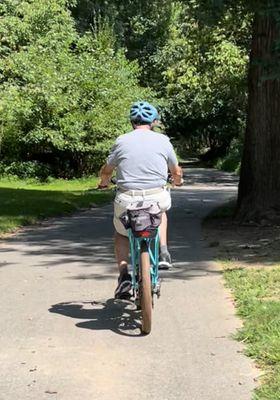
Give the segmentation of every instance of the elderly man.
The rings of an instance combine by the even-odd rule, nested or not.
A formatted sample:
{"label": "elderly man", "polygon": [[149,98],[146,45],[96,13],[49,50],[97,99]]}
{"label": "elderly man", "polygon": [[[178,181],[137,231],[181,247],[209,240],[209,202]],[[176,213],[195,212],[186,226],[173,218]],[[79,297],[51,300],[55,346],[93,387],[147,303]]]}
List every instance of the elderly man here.
{"label": "elderly man", "polygon": [[115,253],[119,271],[118,284],[115,293],[116,298],[125,297],[131,288],[131,277],[128,271],[129,245],[127,232],[119,219],[120,216],[132,202],[145,201],[156,201],[163,212],[162,221],[160,228],[160,257],[159,268],[168,270],[171,266],[171,258],[167,246],[167,219],[166,212],[171,206],[171,196],[166,187],[168,176],[168,169],[170,170],[174,184],[180,186],[182,182],[182,170],[179,166],[173,147],[167,136],[153,131],[153,127],[158,124],[159,116],[155,107],[144,101],[140,101],[132,105],[130,115],[133,131],[118,137],[111,151],[106,163],[102,168],[100,172],[101,181],[99,187],[104,188],[108,186],[114,169],[117,173],[117,192],[114,204],[115,248]]}

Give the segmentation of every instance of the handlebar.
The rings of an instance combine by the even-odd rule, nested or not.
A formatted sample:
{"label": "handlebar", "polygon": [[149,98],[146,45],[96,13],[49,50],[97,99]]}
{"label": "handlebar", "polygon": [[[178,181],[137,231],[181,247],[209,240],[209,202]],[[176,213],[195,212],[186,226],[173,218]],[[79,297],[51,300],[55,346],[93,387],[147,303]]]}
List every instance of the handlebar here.
{"label": "handlebar", "polygon": [[[103,185],[99,184],[97,187],[98,190],[105,190],[109,188],[109,185]],[[116,185],[117,183],[117,179],[114,177],[112,177],[110,181],[113,185]]]}
{"label": "handlebar", "polygon": [[[169,171],[168,175],[167,182],[168,183],[172,185],[173,184],[173,180],[172,175]],[[111,183],[111,184],[115,185],[117,184],[117,180],[116,177],[112,177],[110,181]],[[109,188],[109,186],[108,185],[104,186],[102,185],[98,185],[97,189],[101,189],[100,190],[104,189],[104,190]],[[175,185],[178,186],[182,186],[184,182],[183,177],[182,180],[181,185]]]}

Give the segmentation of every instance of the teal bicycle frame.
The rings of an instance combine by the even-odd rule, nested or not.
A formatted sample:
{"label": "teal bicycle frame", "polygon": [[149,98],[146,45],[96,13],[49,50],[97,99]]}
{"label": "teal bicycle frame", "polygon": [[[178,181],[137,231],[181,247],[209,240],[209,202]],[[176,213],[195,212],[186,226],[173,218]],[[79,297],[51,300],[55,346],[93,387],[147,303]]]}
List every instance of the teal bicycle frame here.
{"label": "teal bicycle frame", "polygon": [[146,243],[150,259],[150,272],[151,278],[152,294],[157,294],[158,298],[160,294],[160,284],[158,272],[159,254],[159,232],[158,227],[156,233],[153,237],[135,237],[133,234],[131,229],[128,229],[129,236],[130,250],[130,254],[132,270],[132,287],[134,295],[138,292],[139,288],[138,280],[140,268],[140,253],[143,243]]}

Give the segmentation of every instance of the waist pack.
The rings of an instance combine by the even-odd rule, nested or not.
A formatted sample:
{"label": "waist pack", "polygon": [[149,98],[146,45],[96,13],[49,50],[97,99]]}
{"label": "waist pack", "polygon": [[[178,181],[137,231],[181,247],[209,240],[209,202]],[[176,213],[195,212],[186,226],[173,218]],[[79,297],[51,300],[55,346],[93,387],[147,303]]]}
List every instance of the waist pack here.
{"label": "waist pack", "polygon": [[120,216],[120,219],[126,229],[132,229],[133,233],[137,234],[144,231],[148,232],[152,232],[156,230],[160,226],[161,222],[162,213],[157,202],[139,201],[141,202],[132,203],[127,207],[127,211]]}

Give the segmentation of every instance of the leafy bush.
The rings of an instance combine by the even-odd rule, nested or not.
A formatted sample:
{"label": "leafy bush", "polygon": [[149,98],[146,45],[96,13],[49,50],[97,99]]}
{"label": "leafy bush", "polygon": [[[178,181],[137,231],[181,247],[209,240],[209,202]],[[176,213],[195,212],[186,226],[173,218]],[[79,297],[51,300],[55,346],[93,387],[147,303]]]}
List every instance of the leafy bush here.
{"label": "leafy bush", "polygon": [[134,62],[129,62],[126,58],[123,50],[116,50],[114,37],[110,28],[106,23],[99,26],[98,31],[85,34],[81,37],[76,30],[74,21],[67,7],[69,0],[32,0],[26,1],[4,0],[0,6],[0,122],[2,135],[1,156],[11,160],[35,161],[52,166],[52,171],[56,176],[65,177],[79,176],[92,173],[97,170],[104,161],[111,143],[119,135],[129,129],[128,110],[132,102],[140,98],[151,98],[152,94],[149,90],[140,88],[138,84],[139,66]]}
{"label": "leafy bush", "polygon": [[15,176],[23,179],[34,178],[42,180],[46,180],[51,174],[51,168],[45,164],[40,163],[35,161],[30,161],[24,162],[16,161],[18,162],[13,162],[9,164],[6,164],[3,162],[0,163],[0,176]]}
{"label": "leafy bush", "polygon": [[240,169],[242,150],[243,147],[241,141],[237,139],[234,139],[231,144],[231,145],[227,154],[224,158],[219,159],[216,164],[216,168],[220,169],[227,172],[234,172],[239,173]]}
{"label": "leafy bush", "polygon": [[[158,89],[166,99],[165,122],[169,132],[186,138],[194,150],[199,150],[206,147],[213,149],[220,148],[221,152],[225,153],[234,137],[238,136],[244,129],[246,108],[246,76],[248,61],[248,50],[244,43],[243,36],[248,36],[248,30],[250,26],[250,18],[245,14],[241,20],[243,26],[237,24],[233,9],[228,9],[218,24],[212,24],[208,21],[201,21],[198,12],[200,1],[196,0],[190,2],[177,2],[174,6],[173,22],[170,26],[170,33],[168,41],[154,56],[155,64],[162,77],[158,84]],[[243,37],[238,41],[238,35]]]}

